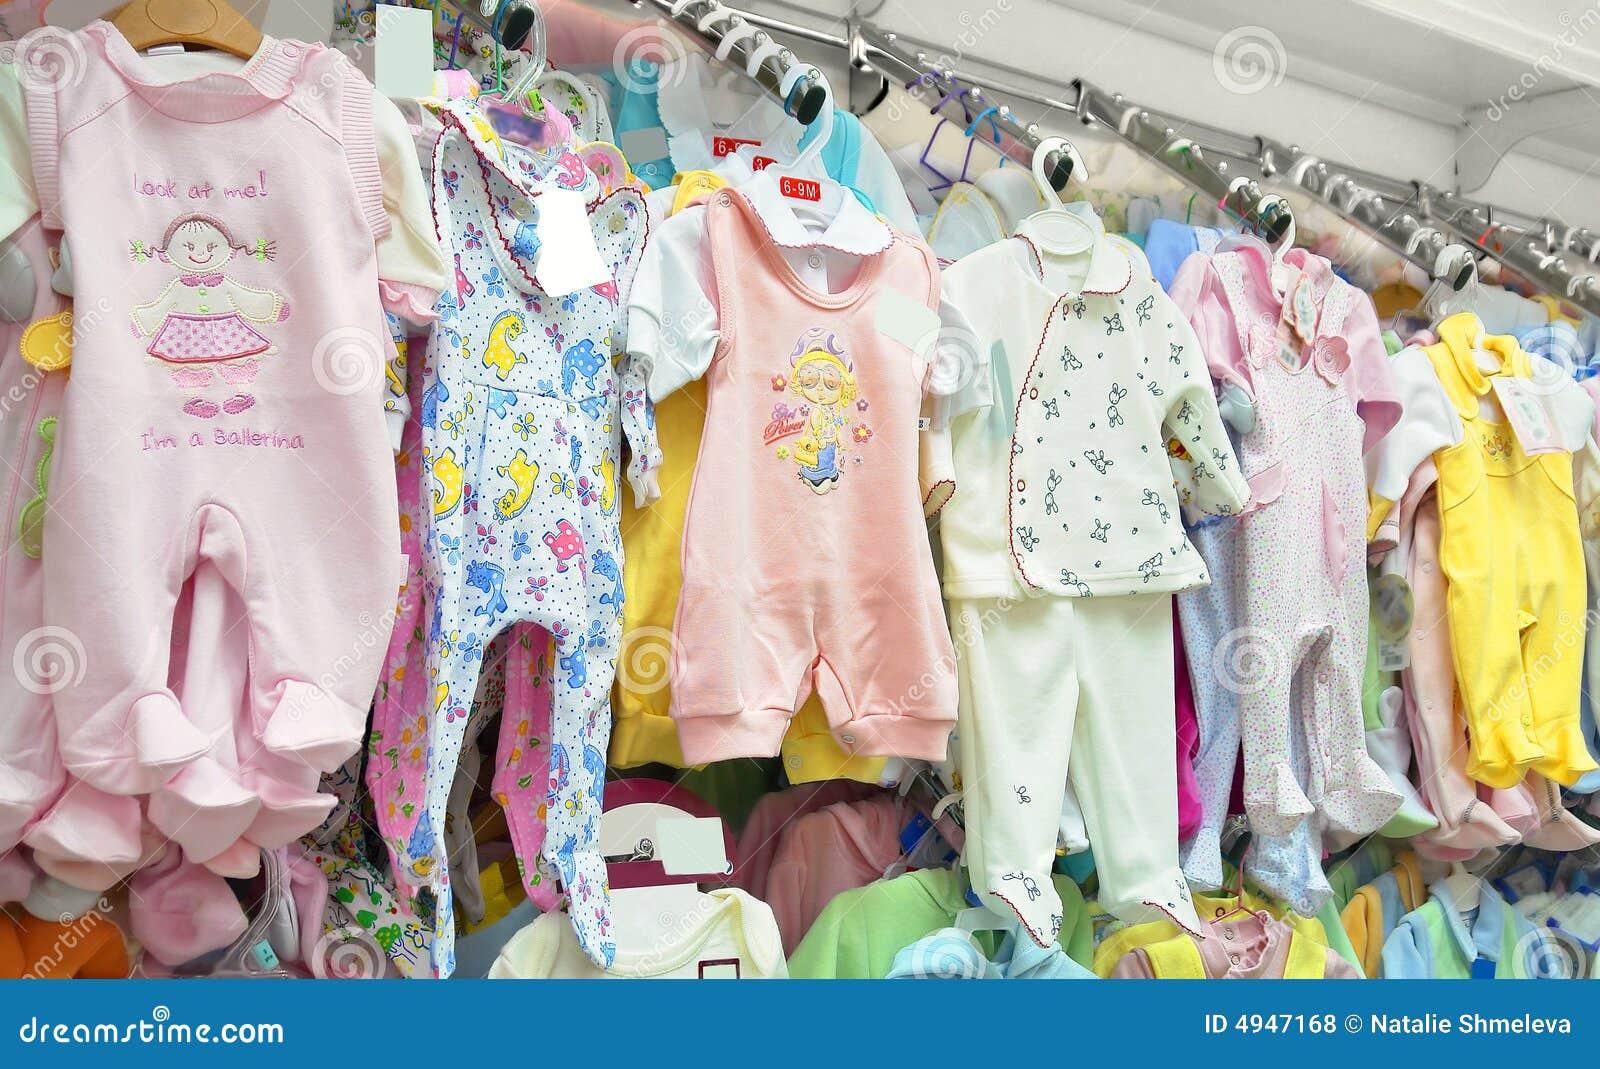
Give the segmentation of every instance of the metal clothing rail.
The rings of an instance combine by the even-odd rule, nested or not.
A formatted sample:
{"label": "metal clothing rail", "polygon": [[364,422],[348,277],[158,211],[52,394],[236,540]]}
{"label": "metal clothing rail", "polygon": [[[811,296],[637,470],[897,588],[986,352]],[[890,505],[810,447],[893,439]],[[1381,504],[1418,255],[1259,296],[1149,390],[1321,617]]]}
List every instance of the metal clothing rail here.
{"label": "metal clothing rail", "polygon": [[[1049,122],[1058,113],[1117,137],[1272,238],[1282,234],[1293,215],[1270,188],[1276,181],[1304,191],[1402,256],[1457,287],[1468,277],[1467,265],[1442,256],[1447,247],[1457,244],[1500,262],[1544,291],[1600,316],[1600,280],[1585,268],[1600,261],[1600,236],[1552,218],[1530,216],[1466,198],[1424,183],[1397,179],[1332,161],[1257,135],[1243,135],[1130,102],[1082,80],[1071,82],[1062,96],[938,63],[936,46],[862,22],[849,22],[847,34],[837,34],[774,16],[738,11],[723,27],[739,23],[843,51],[852,70],[870,72],[902,86],[931,110],[972,130],[973,136],[1025,164],[1046,135],[1067,124]],[[636,6],[653,6],[714,48],[724,35],[715,27],[705,34],[698,27],[712,10],[729,8],[715,0],[633,0]],[[1028,72],[985,61],[984,65],[1033,84],[1047,81]],[[1037,120],[1019,120],[1008,101],[1040,106]],[[1061,160],[1047,163],[1054,184],[1061,188]],[[755,43],[746,39],[733,47],[747,56]],[[758,79],[776,93],[774,78]]]}

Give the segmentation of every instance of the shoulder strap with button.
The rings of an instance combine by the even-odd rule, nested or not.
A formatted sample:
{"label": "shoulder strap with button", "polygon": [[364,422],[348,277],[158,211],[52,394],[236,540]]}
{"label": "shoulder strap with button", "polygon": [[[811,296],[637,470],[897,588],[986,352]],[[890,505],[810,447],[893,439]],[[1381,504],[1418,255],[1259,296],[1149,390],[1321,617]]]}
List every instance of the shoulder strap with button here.
{"label": "shoulder strap with button", "polygon": [[1152,971],[1156,979],[1207,979],[1204,964],[1198,949],[1188,936],[1178,936],[1147,945],[1143,948],[1150,963]]}

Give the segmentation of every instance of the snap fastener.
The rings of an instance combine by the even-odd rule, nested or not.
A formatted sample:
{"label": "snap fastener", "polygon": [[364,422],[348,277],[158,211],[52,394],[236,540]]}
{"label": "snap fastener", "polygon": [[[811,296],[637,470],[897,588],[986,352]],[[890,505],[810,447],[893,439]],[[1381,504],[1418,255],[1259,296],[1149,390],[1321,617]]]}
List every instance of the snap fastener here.
{"label": "snap fastener", "polygon": [[845,733],[840,736],[843,745],[852,746],[856,744],[856,737],[850,733]]}
{"label": "snap fastener", "polygon": [[725,206],[731,204],[731,194],[726,191],[722,191],[717,194],[718,203]]}
{"label": "snap fastener", "polygon": [[520,220],[526,220],[532,215],[532,205],[527,199],[519,198],[511,202],[510,209],[513,215]]}
{"label": "snap fastener", "polygon": [[1524,713],[1520,718],[1522,723],[1526,726],[1531,725],[1532,719],[1531,714]]}
{"label": "snap fastener", "polygon": [[799,769],[802,764],[802,759],[797,755],[792,755],[787,760],[787,764],[790,769]]}
{"label": "snap fastener", "polygon": [[1024,491],[1026,487],[1025,480],[1020,479],[1016,481],[1016,489],[1019,491]]}
{"label": "snap fastener", "polygon": [[1037,400],[1038,396],[1038,392],[1037,388],[1029,388],[1029,396],[1030,400]]}
{"label": "snap fastener", "polygon": [[291,42],[285,42],[282,46],[282,50],[284,55],[290,58],[298,57],[301,53],[301,47]]}
{"label": "snap fastener", "polygon": [[1235,935],[1233,928],[1231,927],[1224,927],[1224,935],[1226,939],[1230,940],[1234,939]]}
{"label": "snap fastener", "polygon": [[1230,954],[1229,957],[1230,964],[1237,965],[1240,963],[1240,959],[1238,955]]}
{"label": "snap fastener", "polygon": [[817,253],[812,253],[808,258],[807,262],[812,269],[820,269],[822,265],[822,258]]}

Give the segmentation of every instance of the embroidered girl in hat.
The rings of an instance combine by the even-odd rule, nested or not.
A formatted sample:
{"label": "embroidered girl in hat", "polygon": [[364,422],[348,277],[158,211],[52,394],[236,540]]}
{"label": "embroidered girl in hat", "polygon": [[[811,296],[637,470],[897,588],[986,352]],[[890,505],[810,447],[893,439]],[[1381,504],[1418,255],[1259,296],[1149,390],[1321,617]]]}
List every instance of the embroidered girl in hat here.
{"label": "embroidered girl in hat", "polygon": [[804,409],[805,432],[795,446],[792,456],[800,467],[799,476],[818,495],[825,495],[837,486],[840,473],[840,453],[850,421],[849,406],[857,398],[857,385],[851,356],[834,334],[813,327],[802,336],[791,355],[790,389],[809,402]]}

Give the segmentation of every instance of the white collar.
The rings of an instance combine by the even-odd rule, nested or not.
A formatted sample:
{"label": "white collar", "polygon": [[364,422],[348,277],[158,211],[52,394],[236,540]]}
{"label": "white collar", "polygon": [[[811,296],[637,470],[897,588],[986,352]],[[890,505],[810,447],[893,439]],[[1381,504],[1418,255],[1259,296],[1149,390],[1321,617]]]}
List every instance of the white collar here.
{"label": "white collar", "polygon": [[[780,104],[765,95],[755,96],[724,89],[706,57],[695,52],[662,64],[657,83],[656,101],[661,123],[668,136],[669,152],[675,170],[714,169],[718,159],[713,153],[712,139],[719,136],[761,141],[763,154],[787,161],[797,154],[804,127],[786,114]],[[722,125],[713,120],[707,102],[710,96],[729,93],[746,108],[732,124]]]}
{"label": "white collar", "polygon": [[[1089,253],[1091,259],[1080,290],[1082,294],[1109,295],[1121,293],[1132,281],[1132,262],[1127,253],[1105,232],[1103,223],[1091,204],[1085,201],[1075,201],[1029,216],[1018,225],[1016,236],[1026,242],[1032,251],[1043,283],[1043,260],[1073,258]],[[1074,252],[1055,248],[1046,230],[1052,216],[1059,217],[1063,212],[1089,225],[1095,235],[1089,248]]]}
{"label": "white collar", "polygon": [[772,171],[761,172],[736,187],[746,198],[776,245],[792,248],[827,247],[850,255],[869,256],[886,250],[893,241],[892,229],[880,218],[867,209],[850,190],[830,180],[822,182],[824,198],[837,197],[838,210],[820,235],[808,229],[794,211],[789,200],[780,192]]}

